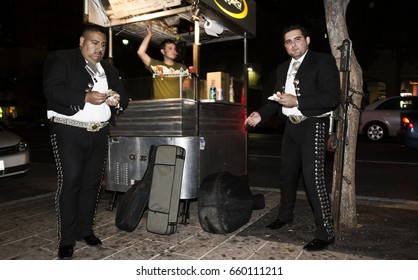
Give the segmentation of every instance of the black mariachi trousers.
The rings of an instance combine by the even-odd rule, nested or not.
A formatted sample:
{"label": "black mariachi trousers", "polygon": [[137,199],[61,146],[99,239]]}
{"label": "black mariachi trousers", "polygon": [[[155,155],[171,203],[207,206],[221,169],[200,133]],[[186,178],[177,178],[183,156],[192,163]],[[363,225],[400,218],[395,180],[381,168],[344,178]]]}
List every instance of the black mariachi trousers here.
{"label": "black mariachi trousers", "polygon": [[100,192],[100,184],[104,174],[105,163],[107,158],[109,126],[107,126],[96,132],[89,132],[84,128],[75,127],[62,124],[50,123],[50,135],[57,169],[58,181],[55,202],[58,226],[58,243],[60,246],[71,245],[75,245],[76,240],[80,239],[88,235],[93,233],[93,224]]}
{"label": "black mariachi trousers", "polygon": [[329,117],[318,118],[314,117],[297,124],[287,121],[283,136],[280,178],[281,199],[279,209],[279,220],[286,222],[293,220],[293,212],[296,199],[297,190],[300,174],[302,174],[304,181],[308,197],[313,209],[316,228],[316,238],[323,240],[328,240],[334,238],[333,224],[331,211],[329,194],[331,190],[326,186],[325,177],[325,167],[326,145],[329,123]]}

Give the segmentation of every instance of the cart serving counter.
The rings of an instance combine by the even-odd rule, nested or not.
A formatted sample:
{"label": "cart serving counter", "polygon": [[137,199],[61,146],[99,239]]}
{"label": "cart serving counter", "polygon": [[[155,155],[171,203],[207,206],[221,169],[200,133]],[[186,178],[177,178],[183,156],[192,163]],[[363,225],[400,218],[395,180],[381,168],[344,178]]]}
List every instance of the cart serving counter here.
{"label": "cart serving counter", "polygon": [[[247,84],[246,39],[255,37],[255,3],[251,0],[210,0],[190,1],[167,0],[85,0],[85,9],[86,21],[109,28],[110,45],[109,57],[112,58],[112,35],[143,38],[146,34],[145,25],[151,21],[153,30],[152,43],[157,44],[167,37],[193,46],[193,66],[173,73],[170,69],[156,71],[152,77],[126,80],[124,82],[132,100],[127,108],[117,116],[115,122],[111,127],[111,133],[105,186],[107,190],[118,192],[126,192],[132,185],[135,180],[140,180],[145,172],[148,164],[148,155],[151,145],[172,144],[185,148],[186,154],[181,194],[181,199],[187,201],[197,198],[199,184],[209,174],[224,171],[243,176],[247,175],[247,134],[243,124],[247,114],[246,99]],[[242,39],[244,51],[243,64],[243,81],[232,78],[227,80],[228,88],[224,88],[224,94],[214,99],[209,98],[208,83],[199,76],[200,46],[204,44],[238,39]],[[190,90],[185,92],[180,85],[179,98],[163,99],[152,99],[152,79],[165,79],[178,78],[181,85],[187,78],[191,84]]]}

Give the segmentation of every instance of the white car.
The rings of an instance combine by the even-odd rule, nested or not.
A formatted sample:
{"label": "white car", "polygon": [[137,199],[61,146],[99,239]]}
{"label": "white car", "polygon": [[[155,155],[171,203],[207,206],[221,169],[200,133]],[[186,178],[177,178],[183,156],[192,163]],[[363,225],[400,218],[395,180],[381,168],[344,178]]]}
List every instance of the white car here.
{"label": "white car", "polygon": [[15,134],[0,127],[0,178],[8,176],[19,175],[25,174],[29,170],[30,166],[30,155],[27,143],[19,136]]}
{"label": "white car", "polygon": [[369,140],[378,141],[382,140],[388,136],[398,136],[401,126],[400,118],[401,112],[418,112],[418,96],[395,96],[381,99],[364,107],[364,108],[361,112],[359,124],[359,134],[366,135]]}

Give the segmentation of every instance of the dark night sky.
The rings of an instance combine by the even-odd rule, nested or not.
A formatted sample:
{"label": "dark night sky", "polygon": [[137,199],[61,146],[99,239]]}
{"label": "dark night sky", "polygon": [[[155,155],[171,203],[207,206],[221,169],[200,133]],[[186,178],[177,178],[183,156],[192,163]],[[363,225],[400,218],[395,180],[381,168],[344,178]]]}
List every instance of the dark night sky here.
{"label": "dark night sky", "polygon": [[[67,0],[63,1],[41,0],[3,0],[0,22],[0,47],[11,45],[6,37],[14,37],[12,45],[23,47],[47,49],[71,48],[78,45],[78,39],[82,26],[83,0]],[[395,1],[379,0],[351,0],[347,13],[347,23],[354,48],[359,60],[367,58],[368,54],[362,55],[363,50],[367,51],[370,48],[385,48],[389,47],[416,48],[417,42],[417,29],[414,21],[416,17],[412,8],[413,0],[399,0]],[[250,43],[264,54],[268,54],[264,60],[274,65],[283,60],[285,55],[280,39],[281,29],[285,23],[296,21],[306,25],[311,35],[313,49],[325,50],[329,48],[327,40],[322,37],[326,30],[324,16],[323,0],[305,0],[293,1],[271,0],[254,0],[257,4],[257,38]],[[249,56],[260,56],[260,51],[255,51]],[[237,47],[232,44],[232,48]]]}
{"label": "dark night sky", "polygon": [[[65,0],[60,1],[52,0],[3,0],[0,21],[0,47],[22,47],[48,50],[77,47],[79,35],[82,28],[83,0]],[[361,66],[365,69],[372,64],[375,58],[373,51],[377,49],[392,49],[398,51],[410,62],[418,61],[417,30],[415,22],[416,17],[412,8],[413,0],[399,0],[395,1],[379,0],[351,0],[347,13],[347,24],[354,51]],[[322,36],[326,31],[323,4],[323,0],[304,0],[294,1],[272,0],[257,0],[257,38],[249,40],[248,62],[258,61],[264,73],[270,72],[282,61],[287,58],[281,43],[281,29],[286,23],[298,21],[308,27],[311,37],[311,48],[320,51],[329,51],[328,41]],[[135,53],[140,41],[132,42],[128,47],[122,46],[115,38],[114,56],[115,64],[126,76],[137,76],[146,73]],[[217,52],[219,65],[215,67],[227,67],[228,63],[222,61],[235,55],[239,61],[243,58],[239,50],[242,46],[242,42],[233,41],[228,43],[214,44],[210,47],[202,47],[202,66],[209,66],[215,61],[210,54]],[[191,50],[186,55],[191,56]]]}
{"label": "dark night sky", "polygon": [[[346,21],[349,32],[349,36],[353,43],[353,48],[359,60],[366,66],[369,53],[372,49],[401,48],[412,51],[408,54],[416,53],[417,47],[418,30],[416,27],[416,20],[415,9],[412,8],[413,0],[399,0],[395,1],[379,0],[351,0],[346,13]],[[282,23],[295,21],[300,22],[308,27],[311,37],[311,49],[324,50],[329,49],[328,41],[322,36],[326,31],[323,2],[322,0],[293,1],[287,1],[273,0],[269,1],[257,0],[258,18],[257,36],[259,40],[264,41],[265,49],[270,45],[276,47],[281,46],[280,37]],[[274,56],[272,60],[277,60]]]}
{"label": "dark night sky", "polygon": [[[51,50],[77,48],[83,24],[83,0],[2,0],[2,7],[0,11],[0,75],[0,95],[17,100],[23,114],[42,115],[45,111],[45,104],[42,89],[42,69],[46,54]],[[355,55],[363,71],[364,80],[384,81],[387,88],[389,82],[377,76],[382,73],[392,78],[401,77],[401,73],[393,70],[408,64],[412,74],[404,75],[409,80],[418,80],[418,31],[414,6],[414,0],[351,0],[346,15],[349,33]],[[287,58],[281,39],[281,30],[288,22],[299,22],[306,26],[311,36],[311,49],[321,51],[329,51],[328,40],[323,36],[326,31],[323,0],[302,0],[294,1],[272,0],[257,0],[257,39],[248,39],[248,61],[260,75],[259,84],[262,94],[269,92],[270,78],[278,64]],[[200,75],[205,78],[205,72],[220,71],[226,72],[237,78],[242,78],[243,48],[242,39],[225,43],[210,44],[201,48]],[[141,62],[136,53],[140,40],[133,41],[127,46],[122,45],[120,36],[115,36],[113,58],[114,64],[120,71],[122,78],[132,78],[150,75]],[[389,65],[385,59],[383,67],[375,62],[382,61],[378,50],[387,50],[394,57],[399,65]],[[392,81],[390,95],[398,94],[400,81]],[[191,48],[186,48],[186,64],[191,65],[192,53]],[[157,53],[155,48],[150,48],[150,52]],[[374,67],[374,71],[367,71]]]}

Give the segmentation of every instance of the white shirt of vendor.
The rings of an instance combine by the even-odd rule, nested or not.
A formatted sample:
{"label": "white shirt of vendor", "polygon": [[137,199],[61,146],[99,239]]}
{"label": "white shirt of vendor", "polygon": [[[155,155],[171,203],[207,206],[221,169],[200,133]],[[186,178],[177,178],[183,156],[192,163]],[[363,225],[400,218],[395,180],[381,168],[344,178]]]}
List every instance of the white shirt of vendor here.
{"label": "white shirt of vendor", "polygon": [[150,65],[145,67],[153,74],[156,74],[162,72],[162,76],[155,76],[153,80],[153,85],[154,99],[176,98],[180,98],[180,80],[179,76],[169,77],[169,74],[174,74],[180,71],[186,71],[187,68],[184,64],[176,62],[172,65],[168,65],[161,61],[151,58]]}

